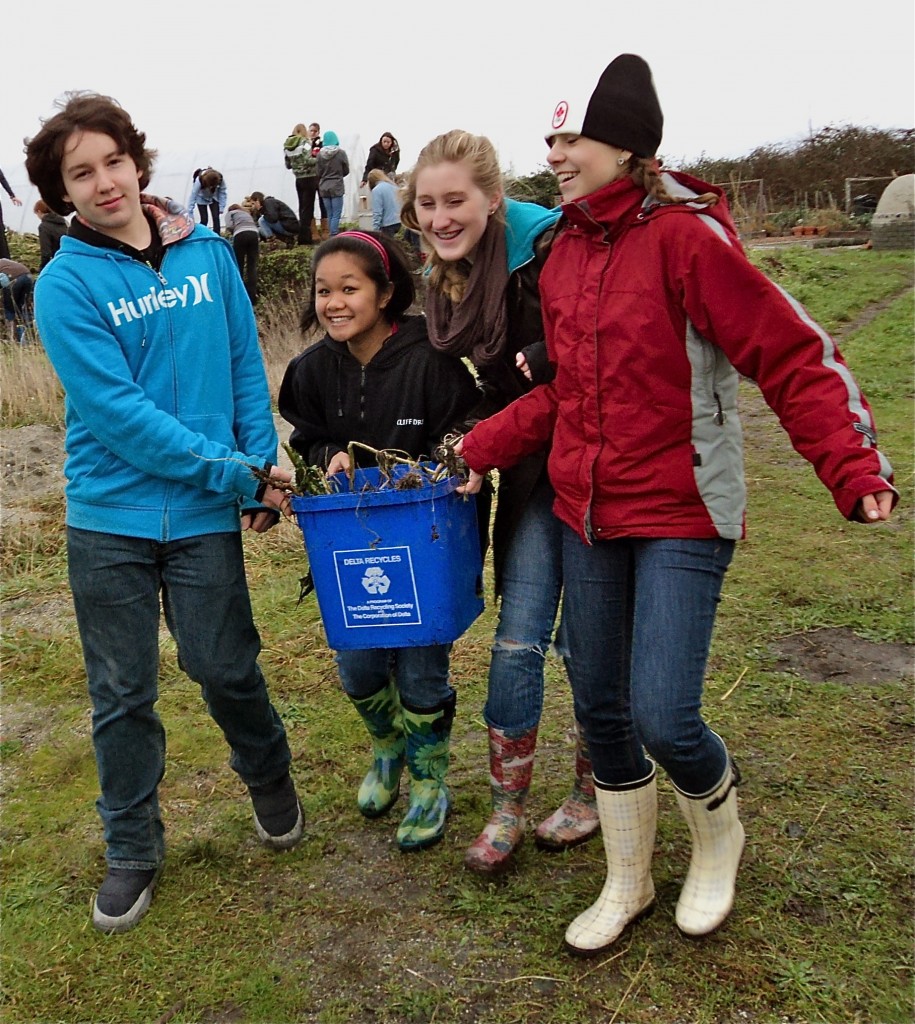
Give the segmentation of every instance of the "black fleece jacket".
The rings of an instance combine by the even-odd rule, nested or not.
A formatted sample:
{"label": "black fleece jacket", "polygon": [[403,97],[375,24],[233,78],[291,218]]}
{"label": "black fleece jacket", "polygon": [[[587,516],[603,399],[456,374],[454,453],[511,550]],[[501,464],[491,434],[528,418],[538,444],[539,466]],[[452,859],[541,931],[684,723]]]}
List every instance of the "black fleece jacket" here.
{"label": "black fleece jacket", "polygon": [[[360,364],[344,345],[326,336],[290,361],[279,391],[279,412],[293,427],[289,443],[309,464],[325,469],[333,457],[353,440],[377,449],[399,449],[414,458],[429,457],[444,435],[462,427],[464,417],[480,399],[472,373],[462,361],[435,351],[429,343],[424,316],[408,316],[398,324],[398,329],[365,367]],[[358,466],[376,465],[370,452],[354,449]]]}

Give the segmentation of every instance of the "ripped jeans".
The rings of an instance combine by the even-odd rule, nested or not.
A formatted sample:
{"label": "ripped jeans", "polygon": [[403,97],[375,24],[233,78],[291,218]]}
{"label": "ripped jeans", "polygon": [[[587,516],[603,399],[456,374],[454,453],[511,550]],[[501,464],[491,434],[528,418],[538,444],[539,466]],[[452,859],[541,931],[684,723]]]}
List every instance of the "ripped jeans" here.
{"label": "ripped jeans", "polygon": [[[512,739],[539,725],[543,706],[545,658],[553,641],[553,633],[562,586],[562,525],[552,512],[554,493],[545,475],[532,493],[512,538],[505,557],[498,625],[493,643],[488,682],[488,696],[483,716],[489,726],[504,731]],[[561,626],[557,638],[557,647],[565,659]]]}

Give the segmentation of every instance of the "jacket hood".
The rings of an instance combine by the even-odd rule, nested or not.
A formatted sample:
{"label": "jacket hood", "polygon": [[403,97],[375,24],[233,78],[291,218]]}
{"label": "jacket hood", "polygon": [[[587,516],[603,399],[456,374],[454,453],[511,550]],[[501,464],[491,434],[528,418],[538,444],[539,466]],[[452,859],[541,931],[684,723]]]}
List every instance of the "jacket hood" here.
{"label": "jacket hood", "polygon": [[294,150],[304,143],[308,143],[309,149],[311,146],[311,141],[299,135],[291,135],[285,139],[283,146],[284,150]]}
{"label": "jacket hood", "polygon": [[534,258],[534,246],[538,238],[548,229],[557,223],[563,213],[560,208],[548,209],[534,203],[522,202],[507,198],[504,200],[506,219],[506,243],[509,274]]}
{"label": "jacket hood", "polygon": [[[144,213],[158,232],[162,245],[166,247],[195,233],[196,224],[192,216],[176,201],[141,193],[139,199]],[[61,238],[61,251],[66,251],[73,247],[70,242],[79,247],[85,247],[84,252],[89,255],[101,255],[116,252],[131,254],[135,252],[132,247],[94,229],[90,224],[77,214],[70,225],[70,232]]]}
{"label": "jacket hood", "polygon": [[653,217],[680,214],[699,215],[713,219],[738,247],[742,247],[722,189],[681,172],[663,172],[661,178],[669,193],[674,197],[686,199],[706,193],[713,193],[719,201],[713,205],[691,202],[661,203],[653,199],[628,176],[613,182],[577,201],[563,205],[560,210],[570,223],[586,231],[602,231],[613,239],[628,226],[644,222]]}

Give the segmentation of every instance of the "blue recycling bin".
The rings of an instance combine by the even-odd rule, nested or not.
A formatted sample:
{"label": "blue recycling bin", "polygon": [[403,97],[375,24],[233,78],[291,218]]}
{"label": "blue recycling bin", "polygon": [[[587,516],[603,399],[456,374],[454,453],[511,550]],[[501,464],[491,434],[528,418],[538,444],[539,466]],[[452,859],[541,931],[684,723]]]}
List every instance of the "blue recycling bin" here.
{"label": "blue recycling bin", "polygon": [[461,482],[453,476],[434,483],[422,476],[422,486],[400,489],[396,485],[411,469],[398,465],[384,485],[378,468],[358,469],[352,489],[343,473],[333,478],[340,491],[325,495],[293,496],[290,504],[302,532],[328,645],[337,650],[425,646],[457,640],[483,610],[482,566],[474,496],[466,497],[455,492]]}

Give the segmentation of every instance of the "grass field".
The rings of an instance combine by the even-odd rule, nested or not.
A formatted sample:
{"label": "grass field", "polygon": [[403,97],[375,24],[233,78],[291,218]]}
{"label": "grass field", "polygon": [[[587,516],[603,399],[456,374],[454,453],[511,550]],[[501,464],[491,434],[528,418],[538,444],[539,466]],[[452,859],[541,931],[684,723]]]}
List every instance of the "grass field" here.
{"label": "grass field", "polygon": [[[891,523],[870,529],[845,522],[749,382],[743,385],[750,529],[728,576],[708,673],[705,713],[740,762],[742,814],[748,837],[733,915],[717,934],[697,942],[679,935],[672,914],[689,859],[688,835],[666,778],[659,780],[660,810],[654,869],[659,908],[606,957],[577,962],[561,951],[568,921],[594,899],[605,877],[599,840],[557,856],[524,844],[513,872],[494,883],[464,873],[461,858],[489,812],[486,734],[481,715],[495,611],[491,605],[455,646],[452,665],[459,698],[450,781],[456,804],[444,842],[422,854],[402,855],[392,841],[399,814],[368,823],[356,812],[355,791],[367,765],[367,738],[339,687],[312,596],[297,606],[298,580],[306,568],[300,532],[290,523],[246,541],[251,588],[270,690],[287,726],[306,815],[306,839],[295,851],[275,856],[257,844],[244,788],[227,767],[227,749],[163,633],[160,710],[168,735],[167,773],[160,792],[169,843],[168,864],[151,910],[139,928],[124,936],[103,936],[90,926],[90,901],[104,871],[83,668],[67,592],[62,497],[50,492],[3,532],[2,817],[2,1020],[15,1024],[565,1024],[850,1024],[909,1024],[913,1018],[912,531],[913,518],[912,263],[910,254],[789,249],[752,255],[833,333],[875,411],[882,447],[895,464],[902,500]],[[557,660],[551,659],[528,828],[562,801],[572,780],[572,702]],[[815,659],[780,654],[789,639],[833,636],[874,669],[865,675],[820,673]],[[277,327],[264,345],[275,374],[296,342]],[[23,353],[2,352],[7,398]],[[3,407],[7,429],[30,420],[11,402]],[[53,385],[45,384],[48,422],[56,417]]]}

